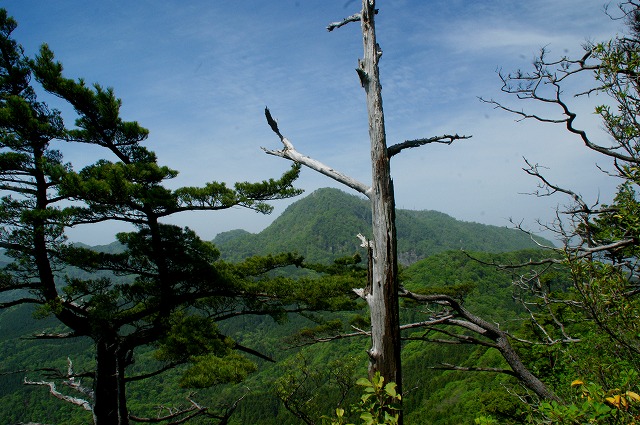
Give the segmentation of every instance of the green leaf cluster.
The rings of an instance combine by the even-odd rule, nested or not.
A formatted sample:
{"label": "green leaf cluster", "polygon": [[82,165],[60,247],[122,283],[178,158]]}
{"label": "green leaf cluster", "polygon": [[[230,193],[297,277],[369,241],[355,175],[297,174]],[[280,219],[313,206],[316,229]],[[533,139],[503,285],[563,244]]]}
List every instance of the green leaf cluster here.
{"label": "green leaf cluster", "polygon": [[636,424],[640,409],[640,395],[638,395],[638,373],[634,370],[627,370],[621,378],[620,387],[606,390],[601,385],[591,382],[585,382],[581,380],[575,380],[570,384],[574,392],[570,402],[561,403],[554,401],[545,401],[539,404],[537,411],[537,415],[532,418],[532,423],[538,424],[543,423],[566,424]]}
{"label": "green leaf cluster", "polygon": [[[403,397],[396,390],[396,385],[394,382],[384,383],[384,378],[377,372],[371,379],[363,378],[358,379],[356,384],[364,388],[359,404],[352,409],[353,413],[359,416],[360,424],[364,425],[385,424],[397,424],[399,419],[399,403]],[[347,424],[344,409],[339,407],[335,412],[336,418],[329,423],[332,425]]]}

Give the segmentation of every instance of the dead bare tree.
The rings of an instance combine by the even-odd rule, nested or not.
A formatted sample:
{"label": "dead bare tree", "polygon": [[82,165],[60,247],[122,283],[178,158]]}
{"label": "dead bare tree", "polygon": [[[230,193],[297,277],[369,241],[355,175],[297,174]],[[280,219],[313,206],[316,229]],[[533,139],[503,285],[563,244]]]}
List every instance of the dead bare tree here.
{"label": "dead bare tree", "polygon": [[366,185],[320,162],[298,152],[290,141],[283,136],[267,108],[266,112],[267,120],[273,131],[278,135],[284,146],[282,150],[264,150],[269,154],[285,158],[306,166],[328,176],[365,195],[371,202],[373,239],[365,243],[370,250],[370,279],[366,288],[356,292],[365,299],[370,309],[371,327],[371,347],[368,352],[370,361],[369,370],[370,375],[379,372],[386,382],[396,382],[400,391],[402,382],[400,352],[399,293],[395,216],[394,191],[390,168],[390,158],[405,149],[432,143],[449,143],[467,136],[450,135],[412,140],[387,147],[378,62],[383,54],[377,42],[374,18],[377,12],[374,0],[362,0],[362,11],[326,27],[330,31],[352,22],[360,22],[363,36],[364,56],[358,61],[357,74],[366,94],[371,152],[372,185]]}

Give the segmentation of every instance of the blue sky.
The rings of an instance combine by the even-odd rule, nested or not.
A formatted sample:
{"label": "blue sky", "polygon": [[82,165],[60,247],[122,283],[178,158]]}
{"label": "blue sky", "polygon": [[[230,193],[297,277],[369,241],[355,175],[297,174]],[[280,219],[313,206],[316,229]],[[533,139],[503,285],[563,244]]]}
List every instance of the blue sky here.
{"label": "blue sky", "polygon": [[[123,116],[150,129],[149,148],[157,152],[160,163],[181,171],[171,186],[200,185],[210,181],[254,181],[278,176],[289,167],[288,161],[265,154],[260,148],[280,149],[279,141],[266,124],[262,110],[268,105],[282,130],[299,151],[369,184],[370,180],[369,147],[364,94],[354,69],[363,52],[359,24],[350,24],[329,34],[325,26],[360,10],[359,0],[280,0],[276,1],[208,0],[121,0],[83,1],[5,0],[0,3],[20,24],[14,35],[29,56],[35,53],[41,43],[47,42],[65,68],[66,76],[112,87],[123,102]],[[522,171],[523,157],[547,167],[549,179],[563,186],[573,188],[591,200],[608,198],[615,183],[600,172],[595,165],[609,166],[558,127],[520,121],[479,101],[477,97],[502,99],[496,70],[526,68],[542,45],[553,55],[580,55],[583,42],[610,38],[622,29],[622,23],[606,17],[602,0],[535,0],[527,1],[398,0],[378,2],[377,36],[382,49],[381,78],[389,144],[447,133],[471,134],[473,138],[450,146],[432,145],[403,152],[391,161],[398,208],[438,210],[460,219],[508,227],[510,218],[536,229],[535,220],[552,221],[556,206],[568,203],[563,197],[539,199],[525,194],[535,191],[537,182]],[[172,220],[195,229],[205,240],[237,227],[257,233],[294,201],[278,201],[270,217],[244,210],[185,214]],[[94,244],[111,242],[118,225],[71,230],[71,238]],[[341,187],[337,183],[306,168],[297,184],[308,193],[320,187]],[[60,145],[66,159],[79,167],[93,161],[96,152]],[[574,106],[586,116],[580,125],[598,132],[599,122],[592,116],[593,105],[578,101]],[[51,105],[62,109],[70,120],[73,115],[52,99]],[[514,107],[526,107],[510,99]]]}

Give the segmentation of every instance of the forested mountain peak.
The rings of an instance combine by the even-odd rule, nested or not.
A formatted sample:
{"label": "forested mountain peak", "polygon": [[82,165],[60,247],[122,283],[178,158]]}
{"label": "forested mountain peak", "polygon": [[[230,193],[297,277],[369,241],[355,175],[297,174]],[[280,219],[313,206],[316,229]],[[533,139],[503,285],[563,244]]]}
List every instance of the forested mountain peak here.
{"label": "forested mountain peak", "polygon": [[[368,200],[333,188],[322,188],[293,203],[269,226],[257,235],[242,231],[232,231],[219,234],[214,240],[225,258],[236,260],[249,256],[284,251],[296,251],[311,261],[329,261],[338,256],[349,255],[361,250],[356,234],[361,233],[370,237],[371,212]],[[461,221],[440,212],[428,210],[419,211],[399,209],[396,212],[399,256],[402,263],[409,264],[433,254],[452,249],[464,249],[476,251],[501,252],[535,247],[528,236],[513,229]]]}

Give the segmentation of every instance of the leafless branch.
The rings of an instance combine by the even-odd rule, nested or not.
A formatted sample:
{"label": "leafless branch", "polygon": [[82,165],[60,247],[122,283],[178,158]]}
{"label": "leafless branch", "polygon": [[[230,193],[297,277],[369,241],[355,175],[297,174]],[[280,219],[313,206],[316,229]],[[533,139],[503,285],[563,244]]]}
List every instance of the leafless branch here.
{"label": "leafless branch", "polygon": [[65,395],[61,393],[57,390],[54,382],[40,381],[33,381],[29,380],[25,377],[23,382],[25,385],[48,386],[49,388],[49,392],[55,397],[66,402],[79,406],[88,411],[92,411],[92,407],[89,401],[78,398]]}
{"label": "leafless branch", "polygon": [[417,328],[421,328],[433,326],[439,324],[447,323],[455,317],[454,315],[450,314],[445,314],[447,315],[430,320],[413,323],[400,326],[401,330],[405,330]]}
{"label": "leafless branch", "polygon": [[387,150],[387,153],[390,158],[399,153],[405,149],[417,147],[432,143],[437,143],[450,145],[456,140],[468,139],[472,136],[461,136],[457,134],[453,135],[449,135],[445,134],[445,135],[419,139],[412,140],[408,140],[404,142],[390,146]]}
{"label": "leafless branch", "polygon": [[40,300],[31,298],[22,298],[14,300],[0,303],[0,309],[4,309],[10,307],[23,304],[42,304],[44,303]]}
{"label": "leafless branch", "polygon": [[296,345],[294,346],[297,347],[312,345],[318,343],[327,342],[335,340],[366,336],[367,337],[371,335],[371,332],[360,329],[354,326],[351,327],[357,332],[342,334],[333,335],[324,337],[314,337],[309,341]]}
{"label": "leafless branch", "polygon": [[128,415],[131,421],[143,423],[158,423],[168,421],[167,425],[178,425],[187,422],[196,417],[202,415],[219,420],[218,425],[226,425],[239,404],[246,396],[249,393],[247,392],[225,409],[224,413],[220,414],[216,414],[209,412],[209,408],[198,403],[193,399],[194,393],[190,394],[187,398],[190,406],[186,408],[180,406],[176,407],[172,407],[161,405],[157,408],[161,412],[167,410],[168,414],[154,418],[141,417],[133,415]]}
{"label": "leafless branch", "polygon": [[330,32],[345,25],[349,23],[356,22],[360,22],[361,20],[362,15],[361,13],[357,13],[347,17],[340,21],[331,23],[328,25],[326,29]]}
{"label": "leafless branch", "polygon": [[506,374],[512,376],[517,376],[513,370],[507,369],[498,368],[478,367],[467,367],[444,363],[439,366],[433,366],[428,369],[441,370],[450,370],[461,371],[486,372],[499,373]]}
{"label": "leafless branch", "polygon": [[564,262],[564,260],[557,258],[549,257],[539,260],[535,260],[531,259],[525,262],[512,264],[497,263],[492,261],[490,262],[481,259],[474,256],[470,253],[464,250],[463,249],[462,253],[472,260],[481,264],[503,270],[512,269],[519,269],[527,267],[546,265],[555,264],[560,264]]}
{"label": "leafless branch", "polygon": [[[563,124],[569,132],[578,136],[586,147],[614,159],[637,164],[639,160],[636,152],[620,139],[616,145],[609,147],[595,143],[584,130],[576,127],[575,122],[577,115],[564,100],[560,83],[566,78],[577,73],[587,71],[596,71],[600,68],[599,64],[590,65],[585,62],[592,56],[592,51],[588,49],[583,57],[577,60],[570,60],[564,57],[557,61],[547,61],[545,57],[546,51],[543,47],[539,56],[534,62],[534,70],[528,74],[518,71],[512,74],[505,74],[498,72],[503,84],[501,90],[506,93],[515,95],[520,99],[530,99],[546,104],[556,105],[562,114],[562,118],[552,118],[511,108],[495,100],[480,98],[480,101],[493,105],[495,109],[500,109],[520,117],[518,121],[529,119],[547,123]],[[604,84],[586,92],[577,94],[576,96],[587,95],[593,92],[606,91],[611,88]],[[552,94],[546,95],[542,90],[550,90]],[[622,69],[618,74],[624,74],[626,70]]]}
{"label": "leafless branch", "polygon": [[534,114],[527,113],[523,110],[518,110],[510,108],[492,99],[488,100],[483,98],[479,98],[482,102],[487,103],[493,105],[495,109],[500,109],[504,111],[508,112],[520,117],[520,118],[515,121],[522,121],[526,119],[534,119],[541,122],[552,123],[564,123],[568,120],[566,118],[558,119],[547,118]]}
{"label": "leafless branch", "polygon": [[[447,330],[443,328],[437,328],[432,325],[428,326],[428,330],[442,334],[450,337],[454,339],[427,338],[428,331],[425,335],[416,337],[406,337],[405,340],[421,340],[426,342],[430,342],[450,344],[468,344],[479,345],[494,348],[498,348],[495,344],[467,335],[458,334]],[[458,326],[469,329],[469,327],[464,325],[461,320],[454,320],[452,315],[448,315],[444,321],[443,319],[442,324]],[[479,328],[473,327],[481,332],[483,331]]]}
{"label": "leafless branch", "polygon": [[29,337],[25,337],[25,339],[64,339],[76,337],[78,336],[75,332],[53,333],[49,333],[43,332],[38,334],[34,334]]}
{"label": "leafless branch", "polygon": [[143,380],[155,376],[159,375],[169,370],[171,370],[181,363],[176,362],[172,362],[152,372],[147,373],[133,376],[127,376],[125,379],[126,382],[130,382],[134,381]]}
{"label": "leafless branch", "polygon": [[563,188],[559,186],[552,183],[543,176],[539,171],[539,164],[532,164],[525,158],[524,158],[527,168],[522,168],[526,173],[539,179],[543,183],[545,187],[549,188],[552,191],[550,193],[560,192],[570,196],[576,204],[580,206],[580,211],[588,212],[590,209],[579,194],[569,189]]}
{"label": "leafless branch", "polygon": [[[327,26],[327,30],[330,32],[345,25],[349,23],[356,22],[360,22],[362,18],[362,14],[361,13],[357,13],[347,17],[340,21],[331,23]],[[375,9],[373,13],[378,14],[378,9]]]}
{"label": "leafless branch", "polygon": [[245,353],[253,355],[269,362],[271,362],[275,363],[276,361],[272,358],[266,355],[255,350],[237,343],[236,342],[233,348],[239,351],[245,352]]}
{"label": "leafless branch", "polygon": [[[355,330],[355,332],[319,337],[313,337],[302,343],[294,345],[294,347],[298,347],[312,345],[318,343],[330,342],[331,341],[356,337],[369,337],[372,332],[360,329],[354,326],[351,327]],[[400,326],[400,330],[405,330],[417,328],[421,328],[446,323],[454,317],[453,315],[447,315],[442,317],[420,322],[413,323]],[[407,340],[412,338],[402,338]]]}
{"label": "leafless branch", "polygon": [[[55,397],[66,402],[79,406],[88,411],[93,412],[92,401],[66,395],[57,390],[55,383],[50,381],[34,381],[30,380],[25,377],[23,381],[25,385],[48,386],[49,388],[49,392]],[[55,371],[67,379],[61,383],[76,391],[89,397],[90,400],[93,400],[93,390],[83,386],[80,382],[75,379],[77,375],[74,374],[72,361],[68,357],[68,368],[65,376],[58,371]]]}
{"label": "leafless branch", "polygon": [[262,149],[268,154],[287,159],[306,166],[327,176],[369,197],[371,196],[371,188],[368,186],[316,160],[302,154],[298,152],[290,141],[280,133],[277,123],[272,117],[268,108],[265,108],[265,116],[273,132],[278,135],[284,146],[283,150],[269,150],[263,147]]}
{"label": "leafless branch", "polygon": [[187,408],[179,408],[175,409],[170,407],[166,407],[162,405],[157,407],[160,411],[165,410],[169,410],[169,414],[162,416],[159,415],[155,418],[148,418],[135,416],[130,414],[129,419],[135,422],[146,423],[156,423],[170,421],[167,425],[176,425],[184,423],[189,420],[193,419],[195,417],[206,413],[208,408],[200,405],[192,399],[192,395],[188,395],[187,400],[190,402],[191,406]]}
{"label": "leafless branch", "polygon": [[[448,319],[446,323],[462,327],[477,333],[490,340],[493,341],[493,348],[497,349],[512,369],[514,376],[517,376],[520,381],[542,398],[554,400],[559,400],[558,396],[550,390],[534,375],[526,368],[509,342],[509,335],[498,327],[475,315],[468,311],[456,300],[450,296],[437,294],[429,295],[416,294],[403,288],[399,296],[426,303],[436,303],[440,305],[445,305],[452,309],[461,319]],[[443,332],[439,328],[438,332]]]}

